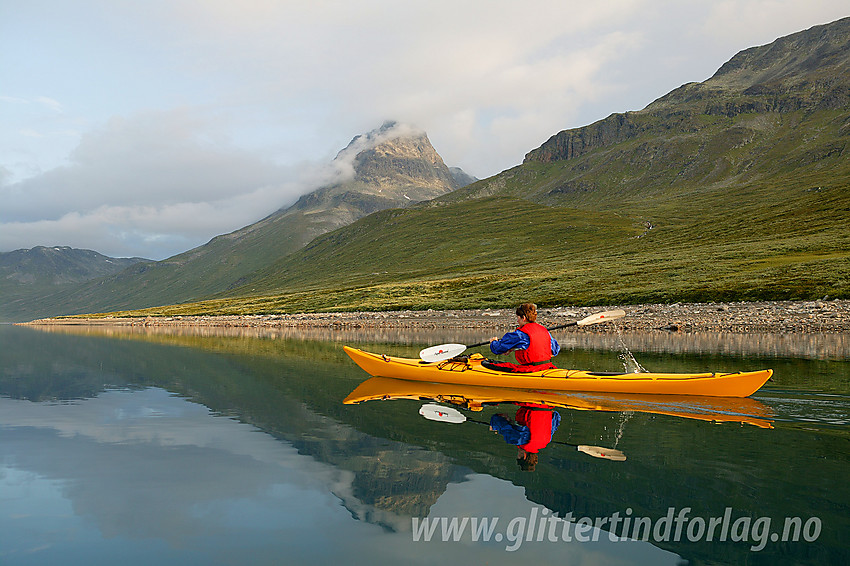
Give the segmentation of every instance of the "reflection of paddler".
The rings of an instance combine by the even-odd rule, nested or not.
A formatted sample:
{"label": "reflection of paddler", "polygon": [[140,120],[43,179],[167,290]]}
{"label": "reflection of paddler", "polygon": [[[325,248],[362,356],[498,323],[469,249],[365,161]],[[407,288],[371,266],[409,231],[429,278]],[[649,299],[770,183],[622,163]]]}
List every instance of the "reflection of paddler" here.
{"label": "reflection of paddler", "polygon": [[[454,423],[464,423],[467,419],[461,412],[454,408],[435,404],[424,404],[419,411],[420,415],[430,420]],[[579,451],[594,457],[617,461],[626,461],[626,456],[621,451],[614,449],[588,445],[581,445],[552,440],[550,431],[549,437],[551,442],[573,447]],[[560,422],[560,414],[551,410],[552,414],[552,430],[554,430]],[[527,408],[539,410],[544,406],[549,410],[547,405],[543,405],[524,403]],[[487,422],[470,419],[470,421],[487,426]],[[531,454],[523,450],[523,454]],[[501,416],[507,421],[506,416]]]}
{"label": "reflection of paddler", "polygon": [[490,430],[501,434],[507,443],[518,446],[517,462],[523,471],[533,471],[537,462],[537,453],[551,442],[553,434],[557,429],[561,420],[560,414],[545,405],[521,403],[512,423],[506,415],[501,414],[493,415],[490,421]]}

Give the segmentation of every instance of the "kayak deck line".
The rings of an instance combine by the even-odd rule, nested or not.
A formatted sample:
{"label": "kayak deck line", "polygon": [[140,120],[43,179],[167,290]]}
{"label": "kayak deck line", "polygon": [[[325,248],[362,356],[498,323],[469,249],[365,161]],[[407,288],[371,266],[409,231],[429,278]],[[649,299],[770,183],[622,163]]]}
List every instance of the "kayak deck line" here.
{"label": "kayak deck line", "polygon": [[582,370],[552,369],[526,373],[510,373],[486,368],[480,363],[486,359],[479,354],[437,362],[424,362],[418,359],[396,357],[372,353],[344,346],[345,352],[365,371],[373,376],[445,383],[475,385],[493,385],[524,389],[549,389],[559,391],[575,391],[621,393],[693,395],[729,397],[747,397],[760,388],[772,376],[772,370],[725,372],[710,372],[689,374],[644,372],[614,374]]}
{"label": "kayak deck line", "polygon": [[[519,374],[487,369],[477,364],[472,365],[464,361],[447,360],[439,362],[431,362],[417,361],[421,365],[435,366],[442,371],[466,371],[477,372],[488,375],[528,375],[551,379],[568,379],[573,378],[615,380],[622,379],[631,381],[636,380],[648,380],[673,379],[680,381],[691,379],[701,379],[739,375],[745,373],[740,371],[736,372],[716,373],[684,374],[645,372],[593,372],[581,370],[550,369],[526,374]],[[381,354],[383,360],[390,363],[404,363],[408,359],[402,358],[391,358]]]}

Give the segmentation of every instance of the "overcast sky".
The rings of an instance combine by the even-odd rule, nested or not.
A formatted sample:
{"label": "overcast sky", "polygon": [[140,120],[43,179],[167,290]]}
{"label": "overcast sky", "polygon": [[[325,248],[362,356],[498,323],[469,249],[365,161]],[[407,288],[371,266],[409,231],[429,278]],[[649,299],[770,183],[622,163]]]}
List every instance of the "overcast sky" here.
{"label": "overcast sky", "polygon": [[577,1],[432,0],[414,3],[383,0],[125,0],[0,0],[0,252],[41,245],[68,245],[116,256],[168,257],[256,221],[314,188],[324,166],[355,136],[393,119],[424,130],[446,162],[482,179],[521,163],[525,154],[562,129],[584,126],[615,112],[637,110],[684,83],[705,80],[738,51],[850,15],[847,0],[647,0]]}

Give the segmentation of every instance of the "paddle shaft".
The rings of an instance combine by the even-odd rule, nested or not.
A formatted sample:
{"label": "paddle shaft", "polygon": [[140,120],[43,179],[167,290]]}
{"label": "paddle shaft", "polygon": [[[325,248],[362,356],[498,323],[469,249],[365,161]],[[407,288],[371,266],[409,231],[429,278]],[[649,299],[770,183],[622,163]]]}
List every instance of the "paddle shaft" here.
{"label": "paddle shaft", "polygon": [[[552,327],[546,330],[550,331],[578,325],[578,324],[577,320],[572,322],[561,325]],[[489,340],[481,343],[473,344],[466,347],[471,348],[478,347],[491,344]]]}
{"label": "paddle shaft", "polygon": [[[482,342],[468,346],[461,344],[443,344],[426,348],[420,351],[420,358],[426,362],[434,362],[443,361],[458,356],[470,347],[476,347],[488,345],[491,342]],[[560,325],[549,328],[549,331],[574,326],[582,326],[604,322],[621,318],[625,316],[625,312],[621,310],[617,310],[593,314],[581,320]]]}

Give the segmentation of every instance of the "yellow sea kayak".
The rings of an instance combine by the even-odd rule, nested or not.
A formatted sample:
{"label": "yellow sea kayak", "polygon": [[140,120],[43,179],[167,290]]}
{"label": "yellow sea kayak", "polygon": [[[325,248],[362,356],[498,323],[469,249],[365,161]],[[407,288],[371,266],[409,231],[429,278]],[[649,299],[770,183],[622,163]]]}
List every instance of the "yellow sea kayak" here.
{"label": "yellow sea kayak", "polygon": [[450,360],[438,362],[425,362],[419,359],[386,356],[344,346],[345,352],[364,370],[372,376],[441,383],[505,387],[520,389],[535,389],[562,391],[639,394],[692,395],[719,397],[747,397],[759,389],[772,375],[771,369],[747,372],[684,374],[660,373],[627,373],[617,374],[579,370],[553,369],[530,373],[510,373],[486,368],[480,363],[486,359],[479,354],[474,354],[463,360]]}

